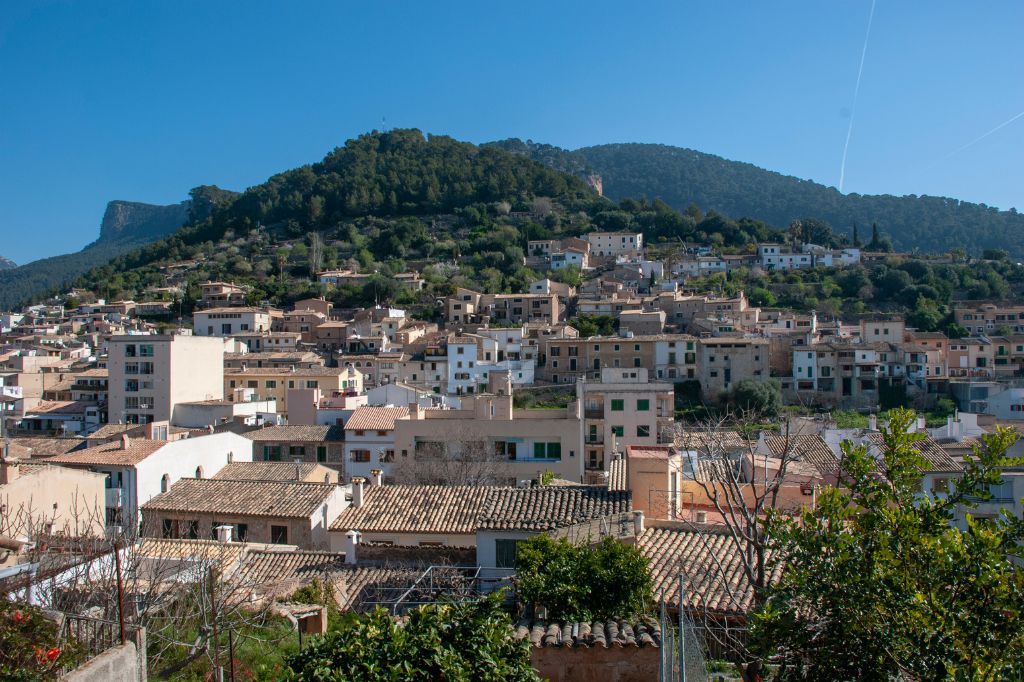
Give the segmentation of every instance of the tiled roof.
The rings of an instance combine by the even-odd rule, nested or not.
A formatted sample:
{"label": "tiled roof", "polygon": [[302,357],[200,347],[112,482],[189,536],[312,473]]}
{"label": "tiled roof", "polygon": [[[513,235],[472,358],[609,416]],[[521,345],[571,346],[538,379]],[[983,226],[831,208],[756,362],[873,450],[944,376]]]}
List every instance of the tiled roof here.
{"label": "tiled roof", "polygon": [[343,440],[343,429],[336,425],[282,425],[268,427],[247,432],[243,436],[257,442],[266,441],[297,441],[312,442],[339,441]]}
{"label": "tiled roof", "polygon": [[685,429],[676,434],[675,443],[676,447],[683,450],[692,450],[700,452],[718,452],[723,449],[730,450],[747,449],[748,443],[735,431],[728,430],[722,431],[698,431]]}
{"label": "tiled roof", "polygon": [[650,647],[659,648],[661,644],[661,631],[658,621],[650,617],[645,617],[638,622],[624,621],[565,623],[549,623],[545,621],[536,621],[522,620],[516,623],[513,636],[517,639],[528,639],[532,648],[559,647],[590,648],[629,647]]}
{"label": "tiled roof", "polygon": [[98,403],[86,401],[41,401],[32,408],[25,410],[25,416],[47,414],[84,414],[87,407],[96,405]]}
{"label": "tiled roof", "polygon": [[16,437],[11,439],[11,444],[30,449],[32,457],[37,458],[61,455],[68,453],[84,444],[85,440],[80,438],[56,437]]}
{"label": "tiled roof", "polygon": [[409,416],[408,407],[394,407],[360,406],[353,413],[344,427],[345,431],[356,430],[391,430],[395,428],[395,420]]}
{"label": "tiled roof", "polygon": [[766,435],[764,441],[773,455],[778,456],[784,455],[788,449],[792,456],[810,464],[822,475],[836,473],[839,468],[839,461],[833,452],[818,434],[809,435],[790,435],[786,437],[778,435]]}
{"label": "tiled roof", "polygon": [[672,446],[664,445],[629,445],[627,448],[627,455],[629,458],[648,459],[667,459],[676,452]]}
{"label": "tiled roof", "polygon": [[102,440],[117,436],[127,431],[140,429],[140,425],[133,424],[108,423],[103,425],[99,429],[89,434],[88,438],[92,440]]}
{"label": "tiled roof", "polygon": [[[926,471],[959,472],[963,470],[936,441],[930,438],[912,442],[911,447],[919,453],[927,462]],[[870,433],[867,437],[873,446],[879,450],[884,447],[884,436],[880,433]]]}
{"label": "tiled roof", "polygon": [[212,478],[216,480],[229,480],[240,481],[244,480],[267,481],[304,481],[322,465],[310,462],[261,462],[234,462],[227,464]]}
{"label": "tiled roof", "polygon": [[246,555],[238,574],[240,579],[248,583],[261,586],[264,590],[277,592],[276,586],[298,583],[290,589],[310,583],[314,577],[323,577],[346,569],[345,555],[331,552],[254,550]]}
{"label": "tiled roof", "polygon": [[623,458],[612,460],[609,465],[609,472],[608,489],[614,491],[623,491],[628,490],[627,483],[627,461]]}
{"label": "tiled roof", "polygon": [[473,534],[476,530],[479,516],[485,500],[492,488],[479,486],[393,485],[371,486],[365,489],[363,506],[357,508],[351,505],[341,513],[330,527],[332,531],[357,530],[363,532],[388,533],[422,533]]}
{"label": "tiled roof", "polygon": [[487,530],[525,530],[546,531],[632,510],[631,495],[628,491],[611,491],[603,487],[557,487],[541,486],[526,488],[491,488],[480,519],[479,528]]}
{"label": "tiled roof", "polygon": [[166,445],[165,441],[129,438],[126,446],[121,439],[61,455],[53,456],[48,462],[72,465],[106,465],[133,466]]}
{"label": "tiled roof", "polygon": [[288,481],[271,481],[204,479],[184,478],[173,484],[170,490],[155,497],[142,506],[144,511],[187,512],[270,517],[277,518],[307,518],[319,509],[338,487],[330,484]]}
{"label": "tiled roof", "polygon": [[[668,603],[679,602],[679,576],[681,571],[684,577],[686,607],[692,609],[705,609],[711,612],[727,615],[747,615],[754,605],[754,590],[746,579],[742,567],[740,550],[724,526],[719,528],[693,524],[677,527],[648,527],[638,541],[639,550],[648,560],[654,584],[654,594],[664,593],[664,598]],[[770,582],[776,582],[781,577],[781,568],[777,568],[769,577]]]}

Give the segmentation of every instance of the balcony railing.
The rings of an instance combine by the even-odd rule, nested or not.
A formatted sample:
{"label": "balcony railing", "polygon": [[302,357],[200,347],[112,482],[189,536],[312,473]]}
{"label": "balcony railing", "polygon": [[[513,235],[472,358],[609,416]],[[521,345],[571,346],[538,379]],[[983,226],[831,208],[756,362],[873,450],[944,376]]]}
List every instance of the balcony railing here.
{"label": "balcony railing", "polygon": [[590,419],[604,419],[604,407],[598,407],[596,408],[592,407],[588,407],[584,409],[584,414],[585,418]]}

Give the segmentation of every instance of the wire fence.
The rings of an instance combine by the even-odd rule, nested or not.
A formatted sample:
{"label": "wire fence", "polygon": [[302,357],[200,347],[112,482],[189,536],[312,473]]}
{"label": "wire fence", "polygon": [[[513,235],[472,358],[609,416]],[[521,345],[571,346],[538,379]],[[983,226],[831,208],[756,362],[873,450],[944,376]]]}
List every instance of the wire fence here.
{"label": "wire fence", "polygon": [[[664,595],[659,599],[660,621],[662,640],[660,678],[661,682],[707,682],[708,676],[705,649],[706,644],[702,630],[692,619],[683,607],[682,589],[678,604],[670,604],[664,599]],[[674,618],[669,611],[674,609],[678,615]]]}

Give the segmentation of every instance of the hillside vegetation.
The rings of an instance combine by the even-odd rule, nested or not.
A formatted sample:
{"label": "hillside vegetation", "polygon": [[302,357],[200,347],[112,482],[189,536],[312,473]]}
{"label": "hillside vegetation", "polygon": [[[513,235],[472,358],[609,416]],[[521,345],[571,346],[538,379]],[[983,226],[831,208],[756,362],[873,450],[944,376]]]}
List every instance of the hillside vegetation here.
{"label": "hillside vegetation", "polygon": [[607,144],[570,151],[547,145],[506,139],[494,145],[536,159],[561,170],[576,173],[596,172],[602,177],[604,194],[615,200],[631,197],[659,198],[678,210],[685,210],[692,202],[705,211],[712,210],[733,217],[750,216],[779,227],[786,227],[792,221],[810,216],[829,222],[838,232],[850,235],[856,224],[863,234],[874,223],[890,236],[897,250],[943,253],[960,247],[975,256],[990,248],[1006,249],[1013,257],[1024,260],[1024,216],[1013,209],[1007,211],[945,197],[842,194],[834,188],[693,150],[657,144]]}

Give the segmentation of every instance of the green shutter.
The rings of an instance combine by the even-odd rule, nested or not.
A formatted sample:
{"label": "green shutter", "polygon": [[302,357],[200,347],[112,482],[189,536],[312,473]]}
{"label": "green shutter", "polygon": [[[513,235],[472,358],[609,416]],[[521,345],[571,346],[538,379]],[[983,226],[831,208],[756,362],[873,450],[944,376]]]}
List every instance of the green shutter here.
{"label": "green shutter", "polygon": [[624,400],[620,399],[613,399],[611,402],[611,411],[624,411]]}
{"label": "green shutter", "polygon": [[637,411],[649,411],[650,407],[649,399],[637,399]]}
{"label": "green shutter", "polygon": [[534,458],[540,459],[545,457],[546,449],[545,443],[538,442],[534,444]]}
{"label": "green shutter", "polygon": [[552,442],[547,444],[547,457],[550,459],[561,459],[561,446],[560,442]]}

